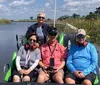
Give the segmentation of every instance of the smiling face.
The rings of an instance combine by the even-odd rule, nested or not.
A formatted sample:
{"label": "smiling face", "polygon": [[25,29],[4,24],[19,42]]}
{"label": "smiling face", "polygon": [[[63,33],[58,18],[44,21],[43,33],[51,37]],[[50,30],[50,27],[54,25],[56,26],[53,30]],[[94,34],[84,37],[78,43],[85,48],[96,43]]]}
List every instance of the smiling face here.
{"label": "smiling face", "polygon": [[34,44],[35,44],[37,40],[35,35],[32,35],[28,40],[28,42],[30,46],[34,46]]}
{"label": "smiling face", "polygon": [[45,19],[45,14],[43,13],[39,13],[37,17],[38,21],[39,25],[40,24],[44,23]]}
{"label": "smiling face", "polygon": [[81,44],[85,42],[86,40],[86,36],[81,34],[77,36],[77,41]]}

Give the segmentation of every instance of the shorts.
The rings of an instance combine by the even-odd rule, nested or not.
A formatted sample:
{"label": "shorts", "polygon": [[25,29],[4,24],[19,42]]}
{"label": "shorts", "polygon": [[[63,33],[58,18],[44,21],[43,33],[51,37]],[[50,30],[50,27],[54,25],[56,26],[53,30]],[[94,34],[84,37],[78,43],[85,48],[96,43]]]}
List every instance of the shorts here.
{"label": "shorts", "polygon": [[[53,73],[49,74],[49,77],[51,77],[55,75],[57,73]],[[62,74],[64,78],[64,73],[63,69],[58,70],[62,73]],[[42,70],[45,74],[45,72],[41,67],[39,70],[39,74]]]}
{"label": "shorts", "polygon": [[[23,74],[23,78],[25,76],[29,76],[31,80],[33,77],[34,79],[35,73],[34,69],[33,71],[32,71],[28,74]],[[15,75],[17,75],[21,78],[22,75],[16,70],[18,69],[14,69],[13,73],[13,77]]]}
{"label": "shorts", "polygon": [[86,79],[89,80],[93,83],[96,77],[96,74],[92,72],[91,73],[85,76],[85,78],[81,78],[81,79],[76,77],[73,73],[70,73],[66,74],[65,78],[70,78],[76,81],[76,83],[80,84],[80,83],[84,82],[82,81]]}

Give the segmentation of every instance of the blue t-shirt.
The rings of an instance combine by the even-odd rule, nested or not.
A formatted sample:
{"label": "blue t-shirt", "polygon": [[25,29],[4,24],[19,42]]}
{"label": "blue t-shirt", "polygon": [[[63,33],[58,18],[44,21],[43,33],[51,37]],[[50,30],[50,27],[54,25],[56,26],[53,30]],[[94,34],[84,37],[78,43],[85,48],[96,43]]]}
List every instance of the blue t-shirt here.
{"label": "blue t-shirt", "polygon": [[88,73],[92,72],[96,73],[96,70],[98,62],[98,55],[96,49],[94,45],[88,42],[87,46],[86,47],[80,46],[75,45],[77,44],[72,45],[72,46],[69,52],[68,58],[66,63],[67,67],[72,73],[77,70],[81,71],[85,74],[84,75],[90,74]]}

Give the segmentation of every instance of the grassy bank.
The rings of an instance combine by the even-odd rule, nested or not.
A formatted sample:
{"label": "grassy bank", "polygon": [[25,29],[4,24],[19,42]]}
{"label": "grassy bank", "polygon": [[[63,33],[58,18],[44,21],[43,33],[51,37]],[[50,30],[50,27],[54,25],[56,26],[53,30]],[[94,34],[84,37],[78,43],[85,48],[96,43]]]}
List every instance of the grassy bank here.
{"label": "grassy bank", "polygon": [[57,26],[60,32],[61,31],[63,30],[67,33],[68,30],[64,27],[66,23],[72,24],[74,26],[78,28],[82,28],[86,30],[88,35],[90,36],[90,40],[91,42],[96,44],[99,45],[100,45],[100,20],[92,20],[78,19],[66,19],[68,20],[64,20],[60,21],[60,24],[63,23],[63,26],[62,27],[57,25]]}
{"label": "grassy bank", "polygon": [[0,19],[0,24],[7,24],[11,23],[11,21],[7,19]]}

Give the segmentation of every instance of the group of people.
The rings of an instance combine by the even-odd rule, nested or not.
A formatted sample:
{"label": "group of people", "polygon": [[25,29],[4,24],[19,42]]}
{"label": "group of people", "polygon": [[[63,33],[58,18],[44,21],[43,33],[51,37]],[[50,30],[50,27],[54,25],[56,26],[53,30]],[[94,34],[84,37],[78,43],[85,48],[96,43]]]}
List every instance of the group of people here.
{"label": "group of people", "polygon": [[[95,46],[86,40],[86,31],[83,29],[79,29],[76,35],[76,43],[72,44],[70,49],[68,53],[67,52],[67,48],[66,48],[57,41],[58,34],[58,30],[55,28],[50,28],[49,25],[48,25],[44,23],[45,19],[45,14],[43,13],[39,13],[37,17],[38,22],[29,27],[26,33],[26,39],[29,41],[23,46],[21,46],[17,54],[16,61],[16,68],[14,71],[13,82],[27,81],[31,81],[34,76],[34,72],[37,68],[37,66],[39,66],[38,71],[37,82],[39,83],[43,83],[51,79],[56,82],[61,84],[65,82],[67,84],[76,84],[77,82],[82,83],[85,85],[92,85],[96,77],[96,71],[98,63],[98,55]],[[64,67],[67,68],[66,71],[64,71]]]}

